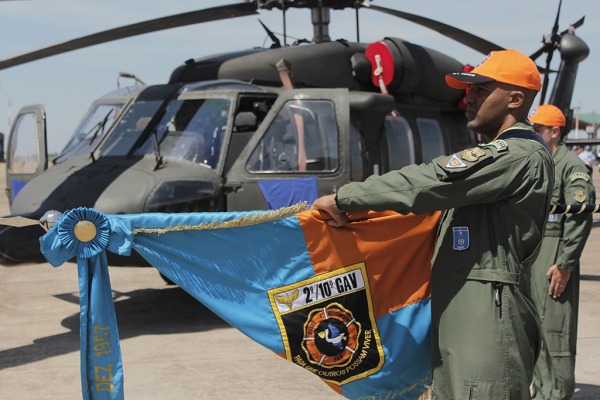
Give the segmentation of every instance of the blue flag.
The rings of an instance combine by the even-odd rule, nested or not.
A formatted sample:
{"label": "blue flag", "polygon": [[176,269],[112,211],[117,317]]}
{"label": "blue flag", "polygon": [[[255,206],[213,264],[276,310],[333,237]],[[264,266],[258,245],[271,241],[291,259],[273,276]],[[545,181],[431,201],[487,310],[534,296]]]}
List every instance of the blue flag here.
{"label": "blue flag", "polygon": [[[331,228],[316,210],[302,211],[306,205],[277,210],[240,213],[200,213],[120,215],[106,216],[91,209],[78,209],[67,213],[41,240],[42,250],[49,262],[56,266],[74,256],[96,262],[100,269],[108,270],[101,246],[122,256],[136,250],[154,267],[247,336],[303,369],[318,376],[334,391],[350,399],[404,398],[417,400],[431,382],[430,339],[430,263],[434,247],[435,228],[439,215],[401,215],[393,213],[350,214],[351,222],[343,228]],[[94,315],[114,314],[109,286],[102,296],[86,296],[82,287],[82,386],[92,399],[113,399],[98,389],[111,389],[110,395],[123,396],[121,360],[100,364],[105,351],[114,356],[119,346],[107,340],[117,338],[116,329],[105,332],[98,329],[113,325],[86,320],[87,333],[83,344],[84,299]],[[109,364],[112,375],[95,374],[99,367],[106,368]],[[96,235],[86,234],[90,222],[94,225]],[[105,385],[104,376],[112,377],[111,386]],[[74,248],[89,249],[84,254]],[[107,234],[107,240],[97,240]]]}

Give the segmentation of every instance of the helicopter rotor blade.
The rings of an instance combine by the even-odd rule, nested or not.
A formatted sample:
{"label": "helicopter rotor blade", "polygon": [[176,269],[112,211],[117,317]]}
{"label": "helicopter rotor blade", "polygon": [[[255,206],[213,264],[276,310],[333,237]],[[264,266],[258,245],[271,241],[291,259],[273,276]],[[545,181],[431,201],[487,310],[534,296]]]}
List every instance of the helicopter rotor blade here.
{"label": "helicopter rotor blade", "polygon": [[559,0],[559,3],[556,18],[555,17],[555,22],[552,29],[552,36],[553,38],[557,35],[559,26],[559,20],[562,3],[562,0]]}
{"label": "helicopter rotor blade", "polygon": [[572,24],[571,24],[569,28],[565,30],[560,33],[561,36],[569,32],[570,29],[576,29],[584,24],[585,16],[584,16],[579,19],[579,20]]}
{"label": "helicopter rotor blade", "polygon": [[544,42],[542,46],[528,57],[535,61],[539,56],[548,51],[548,50],[551,46],[551,43],[548,43]]}
{"label": "helicopter rotor blade", "polygon": [[554,51],[549,51],[547,55],[545,73],[544,71],[544,76],[541,93],[540,96],[540,105],[544,104],[547,91],[549,82],[549,78],[550,68],[552,58]]}
{"label": "helicopter rotor blade", "polygon": [[61,43],[43,48],[0,61],[0,70],[75,50],[81,49],[95,45],[148,33],[194,24],[250,15],[257,14],[256,7],[253,3],[246,2],[210,8],[168,16],[132,24],[112,29],[81,37]]}
{"label": "helicopter rotor blade", "polygon": [[391,15],[404,19],[434,30],[443,35],[469,47],[485,55],[489,54],[491,51],[504,50],[503,47],[479,37],[470,33],[444,23],[417,15],[374,5],[364,2],[359,3],[362,7],[385,13]]}

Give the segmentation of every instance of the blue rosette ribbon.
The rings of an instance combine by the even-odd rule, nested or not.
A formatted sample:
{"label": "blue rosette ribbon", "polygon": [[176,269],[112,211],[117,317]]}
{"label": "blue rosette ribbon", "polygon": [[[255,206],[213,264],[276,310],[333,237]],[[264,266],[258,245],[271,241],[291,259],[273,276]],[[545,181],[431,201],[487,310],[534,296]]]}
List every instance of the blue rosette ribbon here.
{"label": "blue rosette ribbon", "polygon": [[76,208],[65,213],[61,218],[40,240],[42,252],[53,266],[60,266],[66,260],[76,257],[77,262],[80,303],[80,356],[82,395],[83,400],[124,400],[122,361],[118,330],[109,275],[106,249],[110,247],[111,234],[114,236],[113,245],[123,245],[123,227],[112,233],[110,222],[106,215],[96,210],[87,208]]}
{"label": "blue rosette ribbon", "polygon": [[[57,227],[57,232],[59,239],[68,252],[82,259],[88,259],[104,251],[108,245],[110,234],[110,224],[106,216],[96,210],[87,208],[78,208],[70,211],[64,215]],[[95,232],[95,235],[90,235]]]}

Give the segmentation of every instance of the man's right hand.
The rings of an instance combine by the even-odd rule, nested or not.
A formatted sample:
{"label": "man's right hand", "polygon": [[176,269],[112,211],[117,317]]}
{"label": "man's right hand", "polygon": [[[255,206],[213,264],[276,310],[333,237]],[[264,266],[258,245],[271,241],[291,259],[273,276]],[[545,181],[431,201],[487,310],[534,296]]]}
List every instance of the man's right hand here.
{"label": "man's right hand", "polygon": [[348,222],[348,217],[346,213],[338,208],[335,199],[335,193],[330,195],[322,196],[314,201],[311,208],[322,211],[329,215],[331,219],[327,221],[328,225],[336,227],[340,227],[344,225]]}

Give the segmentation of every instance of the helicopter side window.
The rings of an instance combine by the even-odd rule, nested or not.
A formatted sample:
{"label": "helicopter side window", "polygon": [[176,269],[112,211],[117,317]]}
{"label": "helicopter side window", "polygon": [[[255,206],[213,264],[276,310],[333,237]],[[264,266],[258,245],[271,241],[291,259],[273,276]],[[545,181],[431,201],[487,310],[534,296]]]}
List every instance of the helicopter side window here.
{"label": "helicopter side window", "polygon": [[398,117],[386,116],[384,124],[385,134],[387,149],[389,170],[399,169],[415,162],[414,144],[412,131],[408,122],[404,117],[396,116]]}
{"label": "helicopter side window", "polygon": [[251,172],[282,172],[286,173],[327,172],[335,171],[338,167],[338,127],[335,118],[335,110],[332,102],[324,100],[290,100],[282,108],[269,127],[248,161],[246,168]]}
{"label": "helicopter side window", "polygon": [[363,144],[362,137],[359,130],[356,121],[352,120],[350,127],[350,139],[351,161],[351,181],[361,181],[365,179],[364,169],[365,159],[364,161]]}
{"label": "helicopter side window", "polygon": [[445,143],[444,136],[440,125],[437,120],[428,118],[417,118],[417,124],[419,131],[419,135],[421,143],[422,157],[423,162],[429,162],[437,157],[447,153]]}
{"label": "helicopter side window", "polygon": [[27,113],[21,115],[15,124],[14,130],[19,132],[18,136],[14,136],[11,142],[11,146],[8,150],[10,155],[10,164],[8,167],[10,173],[17,174],[34,174],[40,165],[40,161],[38,151],[37,130],[36,113]]}

